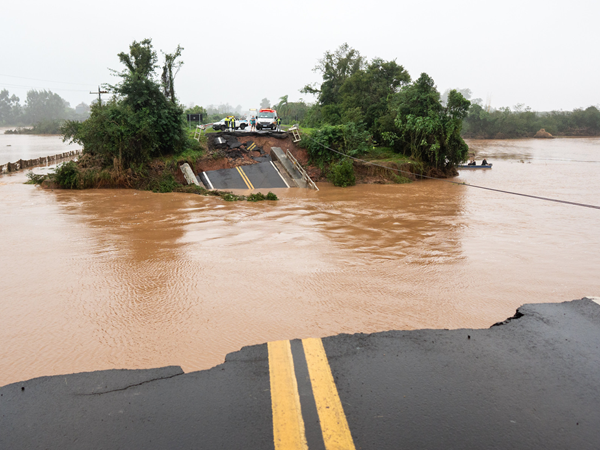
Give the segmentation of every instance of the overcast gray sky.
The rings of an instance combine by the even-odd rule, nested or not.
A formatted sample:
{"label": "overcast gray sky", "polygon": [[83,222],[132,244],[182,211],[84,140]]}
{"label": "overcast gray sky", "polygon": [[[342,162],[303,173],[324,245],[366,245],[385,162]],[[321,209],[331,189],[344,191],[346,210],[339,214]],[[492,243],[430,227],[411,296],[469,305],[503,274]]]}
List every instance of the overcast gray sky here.
{"label": "overcast gray sky", "polygon": [[228,103],[234,106],[257,107],[265,96],[274,103],[284,94],[291,100],[315,101],[298,90],[320,77],[311,70],[324,53],[346,42],[369,58],[394,59],[408,70],[413,79],[425,72],[432,76],[441,92],[448,88],[469,88],[485,102],[489,95],[493,107],[512,106],[522,103],[540,111],[559,109],[568,110],[600,104],[600,0],[545,1],[509,0],[495,2],[475,1],[314,1],[286,2],[219,0],[190,2],[120,1],[87,2],[79,0],[27,1],[5,0],[0,12],[0,89],[5,88],[23,98],[29,88],[46,88],[58,93],[74,106],[82,101],[89,103],[94,97],[88,93],[101,83],[116,81],[107,68],[121,69],[116,54],[127,50],[131,41],[151,38],[156,49],[171,53],[179,43],[184,47],[182,68],[175,82],[178,97],[185,104],[193,103],[201,105]]}

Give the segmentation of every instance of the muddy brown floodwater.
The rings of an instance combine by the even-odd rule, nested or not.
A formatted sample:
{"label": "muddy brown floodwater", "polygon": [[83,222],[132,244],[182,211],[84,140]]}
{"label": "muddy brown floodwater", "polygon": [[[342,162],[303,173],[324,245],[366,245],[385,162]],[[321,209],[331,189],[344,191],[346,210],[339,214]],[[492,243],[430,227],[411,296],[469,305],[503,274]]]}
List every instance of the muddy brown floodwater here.
{"label": "muddy brown floodwater", "polygon": [[[265,341],[395,329],[486,327],[513,315],[516,308],[525,302],[558,302],[600,294],[600,211],[506,195],[439,181],[425,181],[404,185],[364,185],[343,189],[320,183],[320,192],[295,189],[277,191],[280,202],[234,203],[189,194],[157,194],[129,190],[49,191],[25,184],[25,173],[0,176],[0,279],[0,385],[40,376],[115,368],[146,368],[180,364],[186,372],[221,364],[228,352]],[[494,164],[493,170],[462,172],[456,181],[600,205],[600,139],[558,139],[554,140],[470,141],[471,148]]]}

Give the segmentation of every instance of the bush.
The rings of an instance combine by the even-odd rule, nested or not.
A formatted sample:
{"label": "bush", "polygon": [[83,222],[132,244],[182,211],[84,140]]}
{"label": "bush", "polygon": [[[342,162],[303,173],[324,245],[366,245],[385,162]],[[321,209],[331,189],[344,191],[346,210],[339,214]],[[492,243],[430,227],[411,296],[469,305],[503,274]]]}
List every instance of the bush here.
{"label": "bush", "polygon": [[404,176],[395,174],[393,175],[392,176],[392,181],[397,184],[402,184],[411,183],[412,181],[408,178]]}
{"label": "bush", "polygon": [[51,177],[52,180],[57,183],[59,187],[67,189],[79,189],[79,173],[77,165],[75,161],[70,161],[65,163],[61,164],[56,168],[55,173]]}
{"label": "bush", "polygon": [[161,174],[160,178],[155,179],[149,184],[149,189],[156,193],[168,193],[172,192],[178,188],[179,184],[175,179],[174,175],[165,167],[165,171]]}
{"label": "bush", "polygon": [[269,192],[266,197],[266,200],[270,200],[274,201],[279,199],[278,198],[275,193]]}
{"label": "bush", "polygon": [[[146,162],[151,158],[172,154],[180,154],[187,148],[196,149],[187,134],[187,128],[183,118],[183,109],[175,101],[172,82],[161,84],[156,78],[157,56],[149,39],[131,44],[129,54],[120,53],[119,58],[126,68],[123,72],[116,74],[122,78],[121,83],[110,87],[113,92],[117,94],[112,100],[102,105],[98,103],[92,105],[90,117],[83,122],[68,121],[62,126],[63,140],[77,143],[83,145],[85,153],[103,156],[103,167],[117,164],[121,168],[126,168]],[[179,54],[179,49],[175,55],[164,55],[172,63]]]}
{"label": "bush", "polygon": [[47,175],[36,174],[31,171],[27,173],[28,182],[27,180],[26,184],[28,184],[41,185],[43,181],[47,178]]}
{"label": "bush", "polygon": [[359,126],[351,122],[341,125],[326,125],[310,134],[305,144],[312,162],[322,167],[332,161],[339,159],[340,155],[328,149],[331,148],[337,151],[350,156],[355,156],[367,152],[371,147],[370,134]]}
{"label": "bush", "polygon": [[231,193],[226,193],[221,196],[225,201],[237,201],[241,199],[237,196]]}
{"label": "bush", "polygon": [[355,185],[356,181],[353,164],[350,159],[346,158],[336,163],[331,164],[329,172],[329,178],[335,186],[342,187],[352,186]]}
{"label": "bush", "polygon": [[264,194],[260,193],[255,193],[251,194],[247,197],[247,201],[255,202],[260,201],[262,201],[266,199]]}

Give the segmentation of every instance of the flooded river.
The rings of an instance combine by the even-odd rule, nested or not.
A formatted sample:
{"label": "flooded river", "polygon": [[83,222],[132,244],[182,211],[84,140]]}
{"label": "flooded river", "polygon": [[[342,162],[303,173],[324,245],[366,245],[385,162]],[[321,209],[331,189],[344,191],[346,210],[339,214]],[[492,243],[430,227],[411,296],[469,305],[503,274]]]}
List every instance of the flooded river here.
{"label": "flooded river", "polygon": [[55,155],[72,150],[80,149],[81,145],[71,145],[62,142],[62,137],[58,136],[18,135],[4,135],[5,131],[11,129],[11,127],[0,127],[0,166],[9,162],[14,163],[21,159],[26,160]]}
{"label": "flooded river", "polygon": [[[157,194],[127,190],[49,191],[25,184],[25,173],[0,176],[1,283],[0,292],[0,385],[40,376],[115,368],[146,368],[180,364],[186,372],[221,364],[226,354],[248,345],[274,340],[396,329],[486,327],[513,315],[517,307],[527,302],[558,302],[600,294],[600,211],[497,193],[439,181],[423,181],[405,185],[364,185],[343,189],[320,183],[320,192],[296,189],[276,191],[280,202],[234,203],[189,194]],[[600,139],[558,139],[554,140],[469,141],[471,148],[494,165],[492,170],[463,172],[455,181],[584,203],[600,205]]]}

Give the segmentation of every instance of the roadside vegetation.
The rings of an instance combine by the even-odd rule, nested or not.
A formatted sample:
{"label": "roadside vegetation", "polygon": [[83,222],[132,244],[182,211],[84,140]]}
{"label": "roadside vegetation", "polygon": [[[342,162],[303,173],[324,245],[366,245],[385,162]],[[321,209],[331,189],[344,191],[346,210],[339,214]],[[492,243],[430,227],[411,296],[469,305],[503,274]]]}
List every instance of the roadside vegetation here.
{"label": "roadside vegetation", "polygon": [[463,118],[467,116],[470,103],[459,91],[453,90],[449,93],[446,105],[442,104],[441,97],[432,78],[423,72],[414,82],[407,71],[395,61],[388,61],[378,58],[369,61],[356,50],[344,44],[333,52],[326,52],[314,70],[322,74],[322,83],[303,87],[302,92],[317,95],[317,102],[307,110],[301,125],[310,129],[303,141],[312,162],[327,171],[329,178],[337,185],[353,185],[353,177],[349,158],[355,158],[365,161],[378,161],[379,166],[389,167],[388,173],[391,181],[400,182],[410,181],[411,174],[441,177],[456,175],[456,165],[467,159],[468,147],[461,136]]}
{"label": "roadside vegetation", "polygon": [[274,194],[263,195],[239,196],[227,192],[209,191],[194,185],[184,185],[177,180],[182,178],[179,168],[184,163],[193,164],[203,156],[206,137],[198,141],[192,138],[193,134],[184,119],[184,110],[177,102],[175,95],[174,79],[182,63],[179,58],[183,49],[179,46],[173,54],[166,54],[159,80],[157,76],[158,57],[149,39],[138,42],[132,42],[128,53],[120,52],[118,56],[125,69],[115,73],[121,82],[107,87],[116,95],[109,102],[92,104],[90,117],[85,121],[68,120],[61,126],[62,140],[83,145],[83,151],[81,159],[60,164],[53,173],[48,175],[29,175],[29,182],[68,189],[107,188],[133,188],[162,193],[175,191],[219,196],[228,201],[242,200],[255,201],[278,199]]}
{"label": "roadside vegetation", "polygon": [[54,173],[48,176],[48,182],[62,188],[77,189],[100,187],[124,187],[152,190],[156,192],[170,192],[177,189],[180,184],[175,181],[178,164],[195,158],[202,152],[199,143],[191,138],[183,118],[183,111],[175,99],[174,78],[182,63],[177,60],[182,50],[179,46],[173,54],[166,54],[161,79],[157,81],[158,57],[149,40],[131,43],[128,53],[119,53],[118,57],[124,68],[121,72],[114,71],[121,81],[109,89],[116,94],[109,102],[92,104],[90,118],[84,121],[68,120],[61,127],[63,140],[83,145],[83,156],[76,162],[72,161],[59,166]]}

